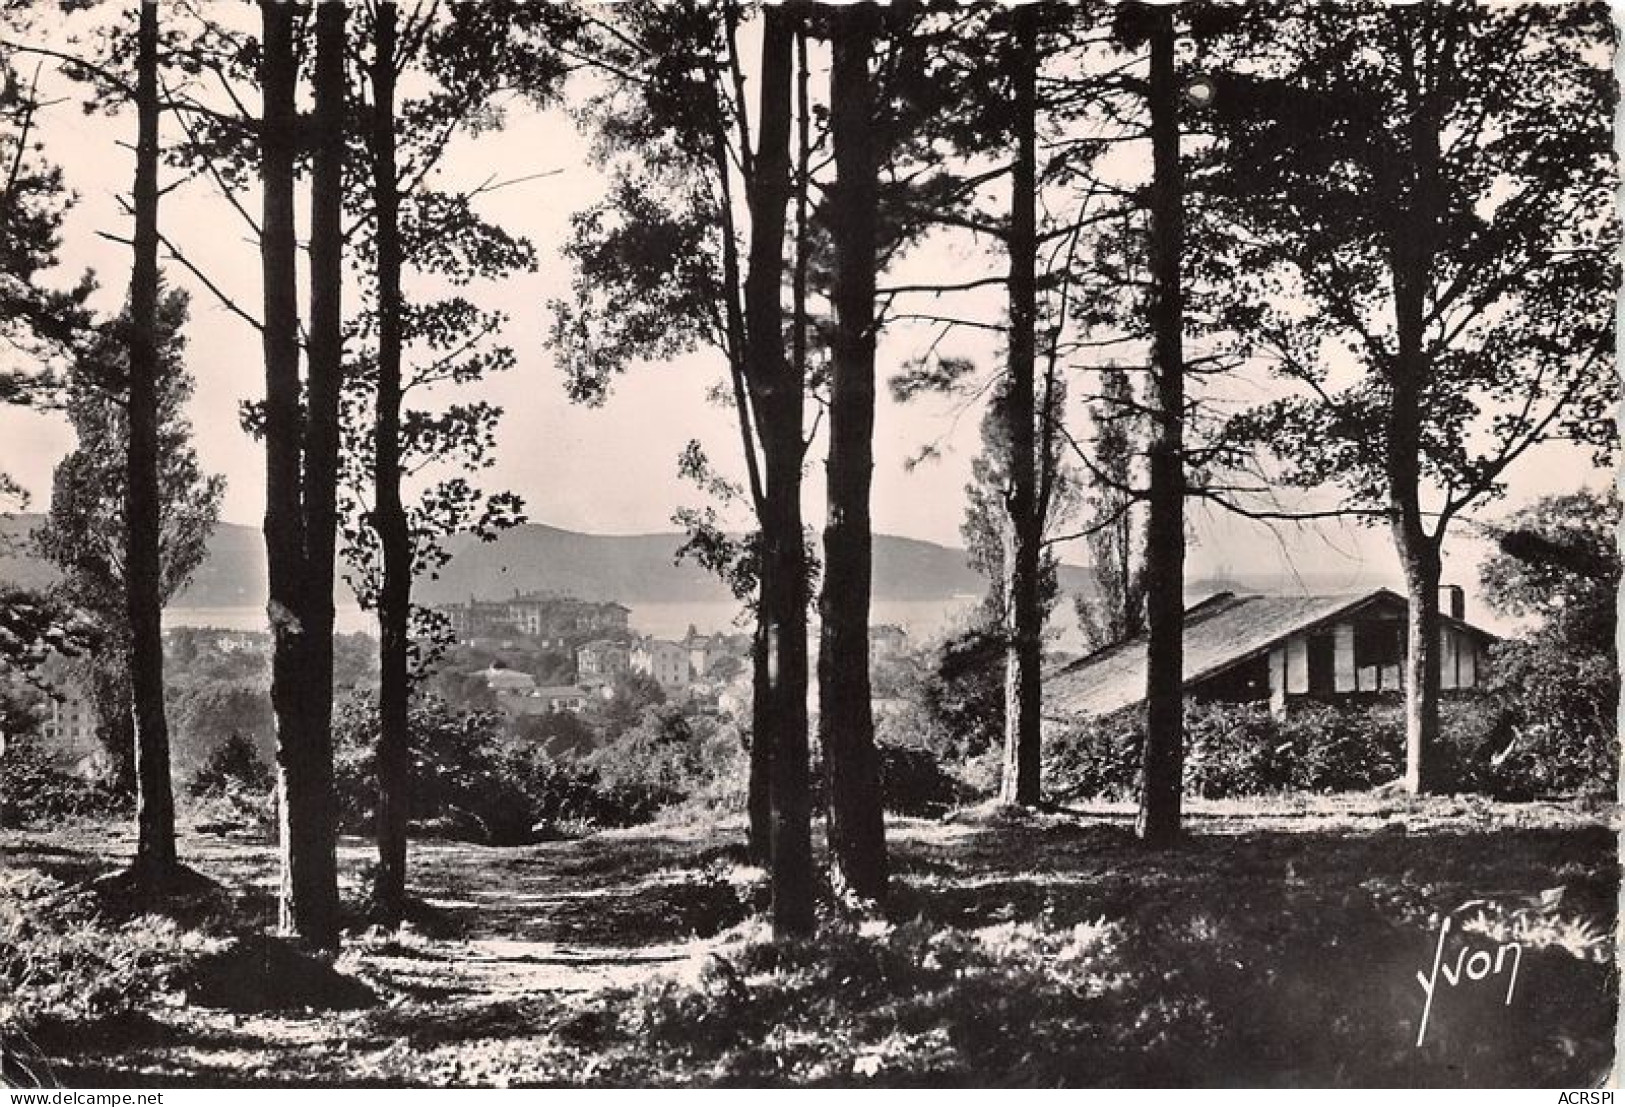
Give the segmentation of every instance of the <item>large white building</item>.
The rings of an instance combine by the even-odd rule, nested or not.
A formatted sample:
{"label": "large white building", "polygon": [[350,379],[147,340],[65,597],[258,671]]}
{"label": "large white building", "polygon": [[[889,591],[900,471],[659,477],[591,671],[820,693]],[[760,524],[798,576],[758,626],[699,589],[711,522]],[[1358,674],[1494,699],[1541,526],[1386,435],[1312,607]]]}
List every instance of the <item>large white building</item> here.
{"label": "large white building", "polygon": [[689,648],[681,643],[658,639],[646,638],[638,641],[631,651],[630,664],[631,670],[649,676],[666,689],[678,689],[687,687],[692,679],[691,654]]}

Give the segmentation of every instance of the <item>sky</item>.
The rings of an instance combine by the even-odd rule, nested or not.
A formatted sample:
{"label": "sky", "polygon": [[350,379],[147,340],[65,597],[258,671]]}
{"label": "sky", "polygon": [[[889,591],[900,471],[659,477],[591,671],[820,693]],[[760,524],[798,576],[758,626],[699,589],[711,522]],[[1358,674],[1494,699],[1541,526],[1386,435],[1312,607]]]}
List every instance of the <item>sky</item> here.
{"label": "sky", "polygon": [[[547,344],[548,300],[568,294],[570,272],[559,252],[572,214],[597,200],[604,184],[573,121],[561,110],[541,112],[522,106],[510,110],[507,127],[459,147],[439,183],[445,187],[533,177],[480,197],[484,216],[534,242],[540,259],[536,271],[474,286],[472,298],[511,317],[503,339],[517,352],[517,367],[476,387],[475,394],[505,408],[488,486],[520,492],[530,520],[592,533],[669,532],[674,507],[704,502],[677,474],[677,455],[696,438],[724,472],[742,473],[733,412],[708,402],[707,391],[723,379],[720,359],[710,352],[638,368],[618,381],[608,401],[596,409],[571,404]],[[980,404],[940,396],[897,404],[881,385],[876,424],[873,519],[877,531],[958,546],[965,487],[979,439]],[[193,293],[187,360],[198,385],[190,409],[203,468],[227,477],[223,519],[256,524],[263,509],[263,450],[238,428],[237,407],[264,390],[259,336],[177,264],[166,265],[167,278]],[[78,198],[65,223],[59,274],[64,283],[88,267],[101,276],[97,307],[116,311],[128,279],[129,249],[101,235],[129,235],[129,220],[117,202],[131,182],[133,117],[86,116],[72,100],[51,107],[41,125],[46,155],[60,166]],[[1350,588],[1396,579],[1397,562],[1386,531],[1345,524],[1267,526],[1193,506],[1188,577],[1294,572]],[[190,260],[238,304],[259,305],[258,255],[244,223],[205,179],[183,185],[163,198],[160,226]],[[48,505],[52,468],[74,442],[60,415],[0,408],[4,469],[32,493],[34,511]],[[969,280],[1001,272],[1002,258],[940,237],[920,247],[883,281]],[[1570,450],[1534,451],[1513,471],[1511,504],[1601,478]],[[882,381],[928,346],[936,331],[900,325],[883,335],[877,360]],[[1482,546],[1465,530],[1447,553],[1446,578],[1473,587]],[[941,348],[992,366],[997,353],[990,335],[967,331]],[[822,441],[807,472],[807,516],[812,525],[822,525]],[[960,299],[959,309],[996,320],[1000,293],[992,290]],[[938,447],[936,459],[912,467],[907,463],[929,443]],[[1064,561],[1086,562],[1082,546],[1062,550]],[[252,213],[260,198],[251,192],[236,199]],[[1299,502],[1325,506],[1330,498],[1312,496]]]}

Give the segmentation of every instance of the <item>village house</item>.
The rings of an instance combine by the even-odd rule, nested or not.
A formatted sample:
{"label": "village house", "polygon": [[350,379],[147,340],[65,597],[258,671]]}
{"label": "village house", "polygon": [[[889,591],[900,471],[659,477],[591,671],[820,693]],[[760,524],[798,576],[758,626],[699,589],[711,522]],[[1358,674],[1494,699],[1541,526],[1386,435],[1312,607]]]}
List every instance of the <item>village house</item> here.
{"label": "village house", "polygon": [[695,679],[702,679],[706,674],[708,664],[714,655],[711,635],[701,635],[691,623],[681,645],[688,651],[690,674]]}
{"label": "village house", "polygon": [[560,638],[583,633],[597,633],[626,630],[630,613],[629,609],[617,603],[600,603],[546,594],[516,592],[506,603],[506,617],[509,624],[521,632],[535,637]]}
{"label": "village house", "polygon": [[[1365,594],[1333,596],[1262,596],[1221,592],[1194,605],[1185,612],[1184,665],[1186,694],[1198,701],[1268,702],[1273,712],[1283,715],[1295,701],[1338,702],[1401,692],[1408,602],[1390,590],[1380,589]],[[1067,664],[1046,678],[1044,712],[1047,721],[1064,722],[1109,715],[1143,701],[1146,684],[1146,639],[1144,633]],[[1495,637],[1465,621],[1462,589],[1451,585],[1441,591],[1440,667],[1442,691],[1474,690],[1484,680],[1484,658]]]}
{"label": "village house", "polygon": [[630,667],[631,649],[623,643],[602,639],[587,643],[576,650],[577,677],[580,681],[592,683],[603,683],[612,681],[618,675],[627,671]]}
{"label": "village house", "polygon": [[701,634],[691,623],[681,645],[688,650],[691,679],[698,680],[710,677],[718,661],[723,658],[743,658],[749,655],[751,648],[751,639],[749,635],[740,634],[730,635],[721,633]]}
{"label": "village house", "polygon": [[528,695],[536,689],[535,678],[529,674],[494,664],[486,669],[477,671],[468,675],[483,679],[486,687],[491,691],[499,695]]}
{"label": "village house", "polygon": [[463,641],[511,631],[511,626],[506,622],[507,608],[502,602],[480,601],[471,597],[466,604],[443,605],[435,609],[447,618],[450,627],[459,641]]}
{"label": "village house", "polygon": [[549,713],[578,713],[586,707],[590,694],[579,686],[568,685],[566,686],[543,686],[536,688],[530,697],[542,703]]}
{"label": "village house", "polygon": [[869,652],[871,661],[880,661],[896,659],[906,653],[908,646],[908,634],[900,626],[888,624],[869,627]]}
{"label": "village house", "polygon": [[630,670],[649,676],[667,690],[686,688],[693,679],[689,651],[682,643],[650,638],[638,640],[631,651]]}
{"label": "village house", "polygon": [[499,694],[497,704],[500,710],[508,716],[518,718],[563,713],[575,714],[585,710],[592,697],[591,691],[576,685],[538,686],[528,691]]}

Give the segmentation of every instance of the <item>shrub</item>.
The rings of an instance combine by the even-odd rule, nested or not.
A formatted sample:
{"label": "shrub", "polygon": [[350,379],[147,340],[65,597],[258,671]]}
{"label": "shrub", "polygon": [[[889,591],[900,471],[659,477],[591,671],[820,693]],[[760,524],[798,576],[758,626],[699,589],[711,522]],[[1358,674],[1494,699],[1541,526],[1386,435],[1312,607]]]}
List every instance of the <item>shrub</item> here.
{"label": "shrub", "polygon": [[934,816],[972,798],[974,793],[959,778],[947,771],[937,753],[921,746],[881,742],[877,746],[883,798],[886,810],[903,815]]}
{"label": "shrub", "polygon": [[259,753],[255,742],[239,732],[232,732],[226,739],[215,746],[188,784],[187,792],[194,802],[194,811],[203,823],[252,828],[256,832],[270,832],[276,825],[276,797],[274,772]]}
{"label": "shrub", "polygon": [[746,811],[749,776],[749,731],[732,720],[728,715],[700,727],[694,739],[693,758],[695,772],[684,784],[684,798],[663,808],[665,813],[678,818],[699,814],[712,816]]}
{"label": "shrub", "polygon": [[188,793],[198,797],[225,796],[240,793],[263,795],[274,786],[274,776],[271,767],[262,759],[254,742],[238,732],[233,732],[215,747],[189,783]]}
{"label": "shrub", "polygon": [[1291,786],[1296,751],[1291,738],[1263,705],[1240,706],[1199,704],[1187,707],[1184,770],[1185,790],[1190,794],[1211,798],[1279,791]]}
{"label": "shrub", "polygon": [[[518,844],[576,834],[598,827],[624,826],[649,821],[662,807],[681,799],[710,782],[705,736],[691,729],[702,725],[665,706],[647,707],[639,724],[611,743],[584,757],[555,756],[540,746],[512,741],[500,717],[490,713],[454,711],[438,698],[427,696],[414,700],[409,717],[411,752],[411,818],[418,826],[446,836],[498,845]],[[376,800],[375,776],[376,710],[370,700],[355,698],[340,706],[335,722],[335,777],[341,828],[361,834],[371,829]]]}
{"label": "shrub", "polygon": [[1542,497],[1489,529],[1497,545],[1480,569],[1485,598],[1498,612],[1533,623],[1521,639],[1498,643],[1490,658],[1490,689],[1498,711],[1494,721],[1480,730],[1486,749],[1483,771],[1490,787],[1502,794],[1523,795],[1580,790],[1614,792],[1619,758],[1617,715],[1620,687],[1616,650],[1617,600],[1622,565],[1616,539],[1621,504],[1615,491],[1581,490],[1571,494]]}
{"label": "shrub", "polygon": [[[1396,779],[1403,769],[1403,723],[1400,708],[1387,704],[1346,707],[1317,704],[1299,704],[1283,719],[1276,719],[1263,704],[1188,704],[1186,716],[1185,788],[1188,794],[1211,798],[1289,791],[1337,792],[1368,789]],[[1092,720],[1053,732],[1046,741],[1046,771],[1053,795],[1125,799],[1137,794],[1143,727],[1138,711],[1128,711],[1103,720]]]}
{"label": "shrub", "polygon": [[1560,650],[1550,641],[1538,637],[1534,640],[1503,642],[1492,655],[1492,689],[1498,714],[1492,725],[1483,728],[1485,738],[1495,746],[1494,755],[1506,755],[1485,771],[1491,786],[1502,793],[1533,794],[1589,790],[1613,792],[1618,770],[1617,706],[1620,686],[1616,661],[1612,654]]}
{"label": "shrub", "polygon": [[1129,711],[1098,719],[1089,719],[1046,732],[1043,743],[1044,777],[1048,794],[1059,799],[1086,797],[1109,799],[1130,798],[1137,794],[1144,724],[1138,711]]}
{"label": "shrub", "polygon": [[214,943],[198,932],[183,930],[170,920],[147,915],[115,927],[97,918],[89,895],[69,896],[63,884],[34,872],[0,873],[0,1041],[21,1043],[44,1026],[62,1027],[134,1011],[173,981],[178,971]]}
{"label": "shrub", "polygon": [[715,797],[736,791],[722,774],[740,773],[736,793],[742,798],[748,772],[742,742],[730,723],[703,716],[687,716],[675,705],[659,704],[645,707],[636,725],[582,758],[582,763],[597,773],[602,788],[603,818],[613,820],[613,825],[628,825],[651,818],[660,809],[699,796]]}
{"label": "shrub", "polygon": [[[1396,704],[1373,704],[1351,707],[1314,704],[1295,708],[1279,725],[1282,739],[1290,745],[1286,788],[1321,792],[1361,791],[1391,782],[1402,775],[1404,766],[1404,728],[1402,707]],[[1456,709],[1453,702],[1445,707],[1446,716]]]}
{"label": "shrub", "polygon": [[127,813],[131,806],[130,797],[121,793],[108,781],[86,779],[64,771],[53,761],[41,740],[34,734],[25,733],[8,737],[0,760],[0,827],[14,828],[36,823],[75,818]]}
{"label": "shrub", "polygon": [[553,758],[542,750],[513,751],[504,761],[512,777],[531,840],[574,835],[597,828],[633,825],[650,821],[660,808],[677,796],[632,778],[606,779],[599,767],[570,759]]}
{"label": "shrub", "polygon": [[954,754],[961,758],[973,757],[1000,744],[1003,724],[1004,666],[1004,640],[997,631],[976,625],[955,635],[943,643],[913,696],[924,711],[927,732],[943,744],[943,754]]}

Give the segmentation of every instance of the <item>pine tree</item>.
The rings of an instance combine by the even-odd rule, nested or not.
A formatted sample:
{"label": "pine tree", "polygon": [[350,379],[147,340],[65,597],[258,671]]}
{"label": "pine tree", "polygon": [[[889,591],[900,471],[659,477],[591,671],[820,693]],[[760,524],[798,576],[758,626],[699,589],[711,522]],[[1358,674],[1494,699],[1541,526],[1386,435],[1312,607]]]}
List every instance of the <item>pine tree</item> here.
{"label": "pine tree", "polygon": [[[1343,488],[1342,511],[1389,529],[1406,583],[1409,612],[1405,674],[1408,790],[1428,793],[1448,786],[1439,745],[1438,589],[1445,537],[1463,514],[1502,495],[1508,470],[1538,444],[1563,440],[1607,458],[1616,446],[1613,302],[1618,279],[1611,143],[1612,74],[1595,47],[1611,35],[1609,15],[1601,5],[1394,8],[1372,5],[1319,9],[1241,28],[1256,65],[1218,84],[1212,125],[1224,142],[1227,172],[1213,177],[1212,195],[1248,234],[1235,237],[1242,276],[1231,294],[1234,314],[1260,356],[1268,357],[1293,395],[1236,419],[1233,439],[1242,449],[1266,447],[1292,484]],[[1333,365],[1322,351],[1347,350]]]}
{"label": "pine tree", "polygon": [[[33,547],[63,571],[63,590],[93,626],[104,647],[74,660],[68,668],[88,690],[98,716],[98,737],[120,790],[135,791],[135,729],[129,666],[130,635],[127,612],[126,527],[108,522],[122,519],[126,494],[128,425],[124,393],[128,385],[127,315],[103,325],[97,339],[84,351],[64,390],[63,404],[78,444],[55,468],[50,508],[44,524],[33,535]],[[170,289],[160,297],[158,320],[157,430],[159,467],[157,475],[160,509],[160,602],[166,604],[184,587],[206,554],[206,542],[217,520],[224,487],[223,477],[204,475],[191,444],[192,429],[184,410],[194,385],[185,367],[183,330],[188,314],[186,295]]]}
{"label": "pine tree", "polygon": [[832,882],[836,889],[874,902],[883,898],[887,881],[887,858],[869,673],[869,603],[872,584],[872,536],[869,499],[873,462],[876,327],[875,296],[879,207],[871,64],[880,12],[867,2],[829,13],[833,58],[830,80],[831,126],[837,177],[827,208],[835,259],[832,295],[835,311],[829,391],[828,523],[826,527],[819,672],[819,737],[826,770]]}

